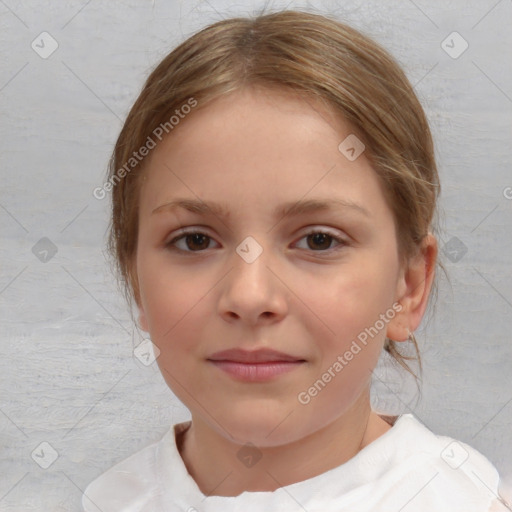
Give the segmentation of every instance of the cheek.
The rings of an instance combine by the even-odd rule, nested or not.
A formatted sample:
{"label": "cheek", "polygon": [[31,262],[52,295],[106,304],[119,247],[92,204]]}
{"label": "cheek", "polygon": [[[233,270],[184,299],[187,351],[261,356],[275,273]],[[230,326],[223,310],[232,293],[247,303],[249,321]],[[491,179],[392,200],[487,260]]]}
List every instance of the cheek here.
{"label": "cheek", "polygon": [[[378,257],[360,252],[355,258],[322,275],[318,274],[303,276],[297,293],[307,307],[300,306],[300,316],[303,324],[310,332],[311,339],[315,341],[314,348],[321,372],[325,371],[336,363],[338,356],[344,356],[343,369],[334,380],[347,391],[347,396],[357,392],[360,387],[367,379],[377,363],[383,347],[390,315],[383,321],[381,316],[390,311],[393,301],[394,270],[397,264],[391,252],[387,255],[381,253]],[[336,384],[331,388],[337,388]]]}
{"label": "cheek", "polygon": [[[304,280],[301,285],[300,297],[307,297],[306,303],[309,308],[302,317],[303,327],[309,317],[310,338],[315,340],[314,348],[317,358],[312,368],[312,377],[302,391],[312,395],[318,407],[328,417],[351,406],[368,386],[374,369],[382,352],[386,331],[386,323],[379,319],[391,306],[393,301],[390,273],[383,272],[381,266],[365,264],[359,268],[355,265],[344,269],[340,267],[335,274],[321,279],[316,275]],[[336,408],[331,407],[333,403],[337,404]]]}
{"label": "cheek", "polygon": [[339,266],[334,273],[325,274],[322,278],[317,274],[308,276],[301,280],[299,296],[304,298],[304,302],[310,309],[309,316],[314,312],[328,331],[337,338],[346,338],[345,334],[354,334],[353,329],[363,329],[369,326],[368,322],[374,323],[392,304],[394,288],[393,273],[378,264],[360,264],[356,265]]}
{"label": "cheek", "polygon": [[[137,264],[141,301],[147,321],[152,341],[159,346],[162,353],[171,346],[180,351],[193,351],[194,345],[190,340],[199,339],[201,326],[205,324],[205,319],[211,318],[212,306],[211,302],[215,286],[218,281],[215,276],[201,271],[198,264],[187,266],[170,264],[170,258],[166,252],[151,249],[139,251]],[[180,339],[187,342],[180,344]]]}
{"label": "cheek", "polygon": [[190,287],[185,285],[179,272],[165,261],[165,257],[159,251],[140,249],[137,256],[137,272],[142,306],[149,325],[150,333],[155,341],[169,332],[172,328],[191,306],[189,305],[193,298],[193,282]]}

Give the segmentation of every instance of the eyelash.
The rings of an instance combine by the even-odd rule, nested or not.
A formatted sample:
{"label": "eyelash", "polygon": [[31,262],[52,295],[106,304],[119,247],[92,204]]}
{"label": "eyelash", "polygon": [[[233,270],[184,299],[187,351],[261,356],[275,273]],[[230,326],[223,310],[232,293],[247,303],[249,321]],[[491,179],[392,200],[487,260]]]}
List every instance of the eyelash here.
{"label": "eyelash", "polygon": [[[191,235],[201,235],[210,240],[214,239],[201,231],[191,230],[183,230],[179,236],[175,237],[164,245],[168,248],[168,249],[185,253],[198,253],[205,252],[205,250],[194,251],[181,249],[174,246],[179,241]],[[330,253],[328,252],[339,250],[348,244],[346,240],[330,232],[317,229],[306,233],[299,239],[301,240],[309,236],[317,234],[322,234],[326,235],[339,244],[337,247],[322,250],[304,249],[316,253]]]}

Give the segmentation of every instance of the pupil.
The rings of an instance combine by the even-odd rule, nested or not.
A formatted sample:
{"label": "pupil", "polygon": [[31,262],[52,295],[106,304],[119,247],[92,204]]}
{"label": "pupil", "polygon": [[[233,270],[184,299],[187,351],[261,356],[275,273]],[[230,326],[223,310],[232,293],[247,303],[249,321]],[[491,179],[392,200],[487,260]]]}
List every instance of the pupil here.
{"label": "pupil", "polygon": [[[207,248],[208,244],[206,241],[206,244],[204,243],[208,237],[204,235],[200,234],[194,234],[192,235],[188,235],[187,239],[189,240],[192,239],[192,245],[197,245],[202,246],[199,248]],[[193,247],[190,247],[191,244],[186,243],[189,249],[193,249]],[[203,241],[203,244],[201,244],[201,241]]]}
{"label": "pupil", "polygon": [[322,246],[321,248],[325,249],[329,248],[330,244],[330,235],[323,233],[316,233],[308,236],[309,239],[313,239],[314,240],[314,244],[318,244]]}

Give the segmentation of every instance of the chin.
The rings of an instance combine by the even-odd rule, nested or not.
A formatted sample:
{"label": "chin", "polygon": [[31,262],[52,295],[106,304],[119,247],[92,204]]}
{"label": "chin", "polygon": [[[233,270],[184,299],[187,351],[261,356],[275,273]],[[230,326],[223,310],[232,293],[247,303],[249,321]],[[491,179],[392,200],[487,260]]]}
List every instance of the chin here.
{"label": "chin", "polygon": [[271,447],[278,446],[299,440],[305,434],[298,431],[298,424],[296,420],[291,421],[293,414],[286,416],[290,413],[283,413],[283,409],[274,413],[262,413],[258,412],[257,408],[253,407],[251,412],[241,410],[239,414],[234,414],[230,413],[229,417],[225,416],[222,423],[226,430],[221,432],[225,437],[229,431],[229,439],[242,445],[249,443],[262,447]]}

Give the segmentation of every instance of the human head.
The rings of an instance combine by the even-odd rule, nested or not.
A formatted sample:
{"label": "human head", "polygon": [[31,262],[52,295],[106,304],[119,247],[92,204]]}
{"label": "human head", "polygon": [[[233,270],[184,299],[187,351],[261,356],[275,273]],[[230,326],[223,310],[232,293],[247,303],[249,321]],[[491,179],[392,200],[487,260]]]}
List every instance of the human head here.
{"label": "human head", "polygon": [[[381,182],[395,221],[400,258],[404,265],[419,249],[432,224],[439,187],[431,135],[423,110],[406,76],[390,55],[372,41],[354,29],[327,17],[302,12],[284,11],[251,19],[239,18],[225,20],[211,25],[185,41],[167,56],[150,75],[139,97],[132,108],[117,141],[110,165],[110,179],[114,178],[136,151],[144,147],[156,128],[169,122],[170,117],[193,99],[203,109],[213,100],[253,84],[290,90],[319,101],[349,123],[366,148],[365,153]],[[112,188],[113,203],[110,245],[128,294],[140,305],[140,299],[135,263],[138,234],[138,213],[139,195],[147,158],[132,167]],[[393,340],[386,340],[386,349],[403,364]]]}

